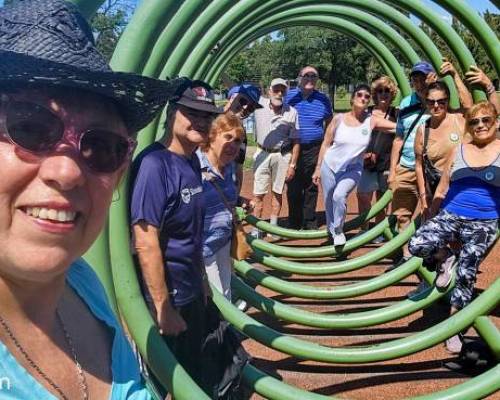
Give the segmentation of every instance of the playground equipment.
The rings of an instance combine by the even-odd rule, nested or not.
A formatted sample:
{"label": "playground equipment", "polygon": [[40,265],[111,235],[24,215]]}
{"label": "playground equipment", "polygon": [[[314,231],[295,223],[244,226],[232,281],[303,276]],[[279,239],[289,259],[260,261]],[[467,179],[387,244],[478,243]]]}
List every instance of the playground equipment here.
{"label": "playground equipment", "polygon": [[[409,36],[436,68],[441,64],[441,54],[431,39],[405,15],[392,6],[397,6],[422,19],[446,41],[464,71],[475,63],[471,53],[454,30],[420,0],[289,0],[206,1],[202,0],[168,1],[164,0],[143,0],[138,6],[113,55],[112,63],[113,69],[162,78],[177,75],[187,75],[214,83],[231,58],[252,40],[279,27],[307,24],[325,26],[349,35],[374,51],[374,55],[388,74],[396,79],[404,95],[409,94],[409,83],[399,62],[384,44],[383,40],[389,40],[409,63],[416,61],[416,52],[390,24]],[[157,332],[140,292],[130,254],[127,218],[127,178],[118,191],[123,195],[112,204],[108,224],[86,257],[95,268],[116,311],[120,313],[145,360],[159,379],[177,399],[187,400],[207,398],[178,364]],[[344,363],[365,362],[401,357],[435,345],[464,328],[472,325],[500,360],[500,334],[487,315],[499,302],[500,280],[497,280],[468,307],[436,326],[402,339],[364,348],[326,348],[288,337],[270,329],[240,312],[216,294],[215,300],[226,318],[239,329],[261,342],[302,358]],[[391,240],[383,246],[362,256],[343,261],[331,261],[312,265],[277,257],[321,257],[338,255],[335,247],[301,250],[254,241],[255,259],[268,267],[296,274],[316,275],[340,273],[358,270],[387,256],[403,245],[415,230],[413,225],[393,238],[387,219],[369,232],[353,238],[342,251],[347,252],[365,244],[382,232]],[[253,305],[282,319],[317,327],[342,327],[349,329],[370,326],[397,319],[428,306],[446,294],[431,288],[419,296],[370,312],[326,316],[308,313],[263,297],[237,279],[234,284],[236,290]],[[420,266],[420,260],[412,259],[395,270],[366,282],[332,289],[320,289],[292,284],[266,275],[245,262],[236,263],[238,273],[259,283],[293,295],[318,296],[349,297],[378,290],[416,272],[429,282],[433,280],[431,275]],[[484,48],[496,71],[500,76],[500,46],[494,33],[480,17],[462,0],[434,0],[462,22],[474,35]],[[249,365],[244,372],[244,382],[256,392],[269,399],[332,399],[289,386]],[[484,373],[450,389],[418,397],[422,399],[473,399],[483,397],[500,389],[500,364]],[[265,231],[289,238],[314,239],[326,237],[326,231],[299,232],[271,227],[264,222],[247,217],[247,221]],[[140,133],[138,150],[152,142],[161,130],[161,117]],[[375,215],[391,200],[390,191],[364,216],[360,216],[346,227],[352,230]],[[73,0],[88,18],[104,0]],[[457,104],[456,90],[450,78],[445,78],[452,91],[452,106]],[[483,99],[482,93],[474,91],[475,100]]]}

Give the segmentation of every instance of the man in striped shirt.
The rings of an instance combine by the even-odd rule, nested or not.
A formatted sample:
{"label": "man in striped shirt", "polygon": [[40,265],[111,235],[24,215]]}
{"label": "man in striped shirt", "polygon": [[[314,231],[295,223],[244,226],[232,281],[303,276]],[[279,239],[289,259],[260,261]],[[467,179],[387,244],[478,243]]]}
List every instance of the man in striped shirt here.
{"label": "man in striped shirt", "polygon": [[331,103],[327,96],[315,88],[318,78],[318,71],[313,66],[306,66],[300,71],[298,79],[298,87],[289,91],[286,98],[286,104],[294,107],[298,112],[300,131],[300,151],[295,176],[289,183],[287,193],[289,212],[289,227],[293,229],[317,229],[316,210],[318,191],[317,186],[312,183],[312,176],[314,172],[325,130],[332,118],[333,112]]}

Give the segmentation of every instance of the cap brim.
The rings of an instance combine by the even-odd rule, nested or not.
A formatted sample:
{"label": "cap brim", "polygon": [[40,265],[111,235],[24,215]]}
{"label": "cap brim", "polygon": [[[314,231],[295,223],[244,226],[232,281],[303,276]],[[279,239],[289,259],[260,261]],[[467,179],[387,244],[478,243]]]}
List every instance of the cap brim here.
{"label": "cap brim", "polygon": [[158,80],[131,73],[89,71],[69,65],[46,60],[31,56],[13,52],[0,50],[0,85],[42,85],[80,89],[103,96],[115,101],[130,132],[134,133],[146,126],[159,114],[170,98],[174,98],[179,87],[185,84],[187,78],[179,78],[168,80]]}
{"label": "cap brim", "polygon": [[214,105],[194,101],[187,99],[182,99],[182,98],[174,103],[179,104],[180,104],[189,108],[197,110],[211,113],[216,114],[220,114],[224,113],[224,109],[222,107],[218,107]]}

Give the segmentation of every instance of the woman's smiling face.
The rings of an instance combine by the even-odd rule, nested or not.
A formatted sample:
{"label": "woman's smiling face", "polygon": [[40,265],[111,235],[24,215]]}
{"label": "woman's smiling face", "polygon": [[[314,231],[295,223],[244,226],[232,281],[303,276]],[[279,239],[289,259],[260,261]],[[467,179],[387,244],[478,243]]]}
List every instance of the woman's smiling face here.
{"label": "woman's smiling face", "polygon": [[[88,249],[99,233],[106,218],[113,191],[126,167],[126,162],[116,172],[99,174],[90,170],[83,160],[75,143],[64,139],[51,150],[40,155],[30,153],[11,143],[7,137],[5,106],[0,111],[0,162],[2,166],[0,185],[0,275],[6,278],[27,281],[49,281],[64,272],[71,263]],[[72,92],[67,89],[25,89],[2,95],[3,105],[13,100],[43,107],[59,118],[63,125],[65,137],[75,137],[90,129],[103,129],[127,137],[127,131],[119,112],[110,101],[100,96],[81,91]]]}

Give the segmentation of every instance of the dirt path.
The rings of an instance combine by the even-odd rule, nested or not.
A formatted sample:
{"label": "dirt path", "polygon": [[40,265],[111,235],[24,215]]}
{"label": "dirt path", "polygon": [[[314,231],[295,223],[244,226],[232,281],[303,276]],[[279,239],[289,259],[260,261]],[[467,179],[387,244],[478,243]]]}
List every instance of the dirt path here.
{"label": "dirt path", "polygon": [[[325,395],[348,399],[379,400],[398,399],[435,392],[463,382],[470,378],[444,368],[443,364],[454,358],[445,351],[443,344],[410,356],[385,362],[369,364],[342,365],[303,361],[268,348],[248,338],[243,344],[254,358],[254,365],[271,375],[297,387]],[[409,335],[432,326],[447,317],[447,306],[438,303],[423,311],[393,322],[364,329],[345,331],[310,328],[278,321],[253,308],[248,311],[250,315],[276,330],[306,340],[333,347],[357,345],[370,345]],[[378,308],[405,299],[407,293],[417,285],[418,281],[414,275],[397,284],[373,294],[351,299],[317,302],[278,294],[262,287],[256,288],[260,293],[284,303],[316,312],[327,313],[350,312]],[[316,285],[341,285],[371,278],[383,272],[391,261],[383,260],[377,264],[352,273],[325,277],[308,277],[293,275],[285,279]],[[500,242],[482,264],[477,284],[479,290],[486,288],[498,277],[500,269]],[[253,180],[251,171],[246,171],[242,194],[251,198]],[[354,194],[349,197],[348,212],[353,216],[358,213]],[[353,253],[350,257],[355,257],[373,249],[376,245],[370,245]],[[500,328],[500,306],[493,312],[495,325]],[[318,244],[322,241],[303,242],[291,241],[286,244]],[[264,216],[269,217],[269,201],[265,201]],[[287,216],[286,199],[281,216]],[[488,398],[500,400],[500,392]],[[320,192],[319,211],[324,210]],[[259,395],[253,395],[252,400],[262,399]],[[472,328],[467,334],[474,335]],[[282,224],[286,218],[280,218]]]}

